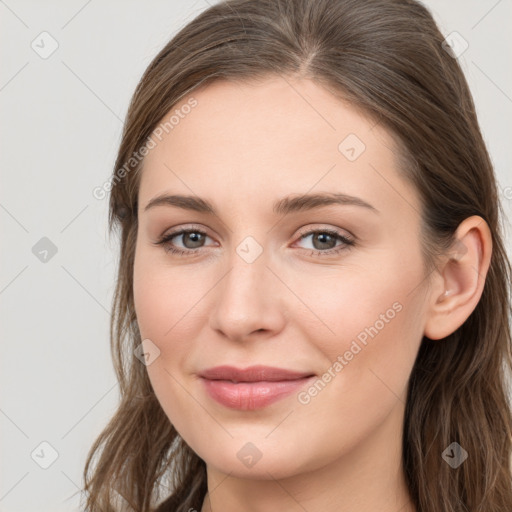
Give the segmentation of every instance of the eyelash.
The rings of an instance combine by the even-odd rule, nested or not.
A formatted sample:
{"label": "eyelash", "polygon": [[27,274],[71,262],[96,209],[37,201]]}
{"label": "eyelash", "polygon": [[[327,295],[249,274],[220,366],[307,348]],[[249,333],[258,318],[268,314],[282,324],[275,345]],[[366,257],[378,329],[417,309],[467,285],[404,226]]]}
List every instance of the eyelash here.
{"label": "eyelash", "polygon": [[[319,256],[334,255],[346,250],[348,250],[355,245],[355,241],[348,238],[336,231],[331,229],[317,229],[301,233],[299,239],[300,240],[310,235],[319,233],[328,234],[338,239],[344,244],[327,250],[303,249],[305,251],[310,251],[311,255]],[[180,256],[191,256],[200,252],[204,248],[190,249],[181,249],[175,247],[169,242],[174,238],[180,235],[191,233],[198,233],[206,237],[209,236],[202,229],[194,228],[189,228],[170,233],[162,237],[156,242],[153,243],[156,245],[162,245],[165,251]]]}

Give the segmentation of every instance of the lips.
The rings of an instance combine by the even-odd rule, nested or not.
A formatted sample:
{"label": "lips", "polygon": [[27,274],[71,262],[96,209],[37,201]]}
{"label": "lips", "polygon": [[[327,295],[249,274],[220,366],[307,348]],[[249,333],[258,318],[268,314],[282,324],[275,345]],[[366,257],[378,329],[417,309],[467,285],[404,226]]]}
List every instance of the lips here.
{"label": "lips", "polygon": [[245,369],[238,369],[234,367],[225,365],[227,366],[220,366],[208,369],[200,373],[201,377],[211,380],[229,380],[235,382],[278,381],[284,381],[300,379],[306,377],[313,376],[312,372],[301,372],[273,367],[259,365],[249,367]]}
{"label": "lips", "polygon": [[273,367],[258,365],[243,369],[239,369],[231,366],[220,366],[204,370],[199,374],[209,396],[219,403],[231,409],[248,410],[260,409],[275,402],[296,391],[315,376],[310,372],[303,372]]}

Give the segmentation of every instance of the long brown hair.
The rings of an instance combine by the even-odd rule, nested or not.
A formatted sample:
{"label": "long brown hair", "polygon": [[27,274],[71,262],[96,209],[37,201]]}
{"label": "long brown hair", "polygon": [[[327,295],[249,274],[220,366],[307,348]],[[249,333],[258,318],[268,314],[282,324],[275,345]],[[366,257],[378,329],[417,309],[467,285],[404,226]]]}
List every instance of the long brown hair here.
{"label": "long brown hair", "polygon": [[[444,39],[427,9],[415,0],[228,0],[209,7],[179,31],[151,62],[138,85],[131,102],[111,182],[109,226],[120,231],[121,247],[111,326],[111,349],[122,396],[116,413],[91,448],[84,471],[87,510],[93,512],[131,509],[143,512],[200,510],[207,490],[205,464],[183,441],[162,410],[148,379],[147,370],[132,353],[141,342],[135,314],[132,283],[137,224],[137,201],[143,158],[137,158],[160,122],[183,97],[216,80],[248,81],[275,75],[309,78],[359,108],[394,134],[402,145],[402,175],[415,185],[422,201],[423,251],[428,275],[436,269],[437,258],[448,249],[457,226],[469,216],[480,215],[488,224],[492,234],[493,254],[482,297],[465,324],[443,340],[423,339],[410,377],[403,429],[403,465],[410,494],[418,512],[512,512],[511,444],[512,416],[507,390],[512,367],[510,317],[511,267],[504,247],[501,221],[504,217],[492,164],[481,134],[470,90],[457,60],[442,45]],[[443,451],[455,441],[468,452],[468,460],[454,470],[442,458]]]}

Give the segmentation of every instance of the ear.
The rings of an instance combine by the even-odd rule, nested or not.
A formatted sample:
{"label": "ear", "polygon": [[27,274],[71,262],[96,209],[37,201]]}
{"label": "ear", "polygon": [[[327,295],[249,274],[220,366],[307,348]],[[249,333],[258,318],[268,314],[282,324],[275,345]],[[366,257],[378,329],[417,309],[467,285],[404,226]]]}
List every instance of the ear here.
{"label": "ear", "polygon": [[426,320],[424,335],[432,340],[441,339],[453,333],[463,324],[474,310],[480,300],[483,290],[487,273],[490,265],[492,250],[492,236],[485,220],[479,216],[473,216],[464,220],[457,229],[454,235],[455,239],[450,251],[443,259],[430,291],[429,302]]}

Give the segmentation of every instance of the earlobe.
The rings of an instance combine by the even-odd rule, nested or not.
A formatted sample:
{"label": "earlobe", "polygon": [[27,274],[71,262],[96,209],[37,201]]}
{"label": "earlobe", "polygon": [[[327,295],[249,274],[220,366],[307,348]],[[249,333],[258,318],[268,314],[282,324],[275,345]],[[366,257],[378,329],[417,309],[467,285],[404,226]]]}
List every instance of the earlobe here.
{"label": "earlobe", "polygon": [[431,290],[430,301],[424,335],[433,340],[445,338],[454,332],[463,324],[475,309],[482,295],[486,277],[490,265],[492,250],[492,237],[489,227],[483,218],[479,216],[473,216],[464,220],[457,229],[454,235],[455,240],[450,250],[443,259],[436,273],[440,279],[435,287]]}

